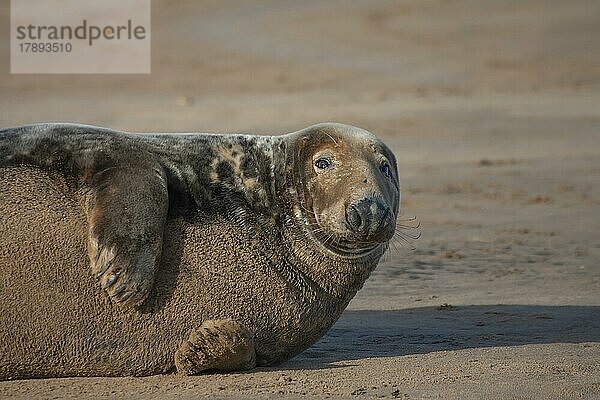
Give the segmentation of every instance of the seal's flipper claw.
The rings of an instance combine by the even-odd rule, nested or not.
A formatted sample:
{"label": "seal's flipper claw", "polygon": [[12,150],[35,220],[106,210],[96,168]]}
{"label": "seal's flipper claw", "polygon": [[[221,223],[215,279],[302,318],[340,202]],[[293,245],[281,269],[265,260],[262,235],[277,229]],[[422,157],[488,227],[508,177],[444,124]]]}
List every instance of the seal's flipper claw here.
{"label": "seal's flipper claw", "polygon": [[105,262],[104,264],[95,275],[97,279],[104,274],[111,265],[112,263],[112,258],[109,262]]}
{"label": "seal's flipper claw", "polygon": [[106,290],[107,289],[111,286],[112,286],[119,276],[119,272],[117,272],[113,274],[99,274],[99,277],[103,275],[105,275],[105,277],[102,281],[102,288]]}
{"label": "seal's flipper claw", "polygon": [[135,293],[133,292],[128,291],[119,296],[119,295],[112,296],[113,300],[117,303],[127,302],[132,296]]}
{"label": "seal's flipper claw", "polygon": [[128,286],[124,283],[123,283],[118,287],[111,293],[111,297],[113,297],[117,296],[123,292],[127,287]]}
{"label": "seal's flipper claw", "polygon": [[256,366],[256,358],[253,335],[247,328],[233,320],[207,320],[200,327],[193,330],[175,353],[175,362],[178,373],[186,375],[196,375],[205,370],[236,371],[251,369]]}
{"label": "seal's flipper claw", "polygon": [[116,304],[123,305],[135,305],[143,302],[152,288],[156,266],[160,258],[164,228],[168,207],[168,194],[165,172],[148,160],[141,160],[135,167],[128,166],[127,169],[113,168],[106,168],[98,172],[89,172],[87,182],[91,189],[87,206],[89,229],[88,251],[94,276],[98,279],[101,287]]}

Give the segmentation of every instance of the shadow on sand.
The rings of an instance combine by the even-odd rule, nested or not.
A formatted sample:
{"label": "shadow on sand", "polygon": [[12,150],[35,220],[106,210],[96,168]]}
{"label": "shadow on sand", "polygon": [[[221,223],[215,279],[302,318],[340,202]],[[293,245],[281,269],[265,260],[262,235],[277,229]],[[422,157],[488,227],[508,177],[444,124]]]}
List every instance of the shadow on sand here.
{"label": "shadow on sand", "polygon": [[388,357],[428,353],[437,351],[532,344],[600,342],[600,306],[546,306],[524,305],[473,305],[469,306],[438,308],[429,307],[390,311],[346,311],[324,338],[297,357],[279,367],[284,369],[313,368],[331,368],[330,362],[378,357]]}

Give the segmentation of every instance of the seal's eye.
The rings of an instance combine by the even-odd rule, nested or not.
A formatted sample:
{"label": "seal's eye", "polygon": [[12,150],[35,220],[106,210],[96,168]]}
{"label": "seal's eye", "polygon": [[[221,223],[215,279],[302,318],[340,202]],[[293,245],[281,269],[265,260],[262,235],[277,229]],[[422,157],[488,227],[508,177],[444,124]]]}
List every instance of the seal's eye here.
{"label": "seal's eye", "polygon": [[380,167],[381,172],[387,177],[391,177],[391,171],[390,167],[388,163],[383,163]]}
{"label": "seal's eye", "polygon": [[314,164],[317,169],[324,170],[330,168],[332,164],[330,160],[326,158],[320,158],[316,160]]}

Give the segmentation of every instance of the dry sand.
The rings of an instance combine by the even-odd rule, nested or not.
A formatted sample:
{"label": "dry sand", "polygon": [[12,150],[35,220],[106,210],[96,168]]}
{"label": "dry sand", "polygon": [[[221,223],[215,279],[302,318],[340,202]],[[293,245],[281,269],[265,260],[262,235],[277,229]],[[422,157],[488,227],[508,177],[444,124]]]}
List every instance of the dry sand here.
{"label": "dry sand", "polygon": [[258,4],[242,1],[162,1],[153,3],[152,75],[66,76],[8,74],[8,0],[2,0],[2,22],[0,89],[0,127],[40,121],[73,121],[139,131],[244,131],[273,134],[289,131],[320,121],[338,121],[362,126],[382,136],[397,153],[403,182],[403,211],[420,219],[422,236],[412,252],[398,242],[329,334],[309,350],[279,368],[262,368],[248,373],[192,377],[162,376],[139,378],[50,379],[0,383],[1,398],[271,398],[285,394],[291,397],[486,398],[600,398],[600,63],[600,3],[594,0],[470,1],[315,1],[269,0]]}

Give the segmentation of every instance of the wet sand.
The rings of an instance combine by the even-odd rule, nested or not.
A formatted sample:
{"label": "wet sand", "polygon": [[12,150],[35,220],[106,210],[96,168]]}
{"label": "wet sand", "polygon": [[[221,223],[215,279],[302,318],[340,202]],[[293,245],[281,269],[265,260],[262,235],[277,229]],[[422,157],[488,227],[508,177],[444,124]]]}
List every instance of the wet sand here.
{"label": "wet sand", "polygon": [[[185,377],[59,379],[0,382],[1,398],[269,398],[285,394],[290,397],[433,398],[481,399],[486,398],[600,398],[600,10],[597,1],[312,1],[218,2],[166,1],[153,2],[152,75],[65,76],[8,74],[8,61],[0,66],[0,127],[43,121],[73,121],[133,131],[175,131],[285,133],[321,121],[339,121],[364,127],[380,135],[397,154],[402,180],[402,217],[418,216],[422,237],[410,246],[397,237],[392,249],[328,335],[304,353],[277,368],[262,368],[248,373]],[[8,24],[8,2],[2,2],[1,19]],[[0,52],[8,55],[8,40],[0,40]]]}

